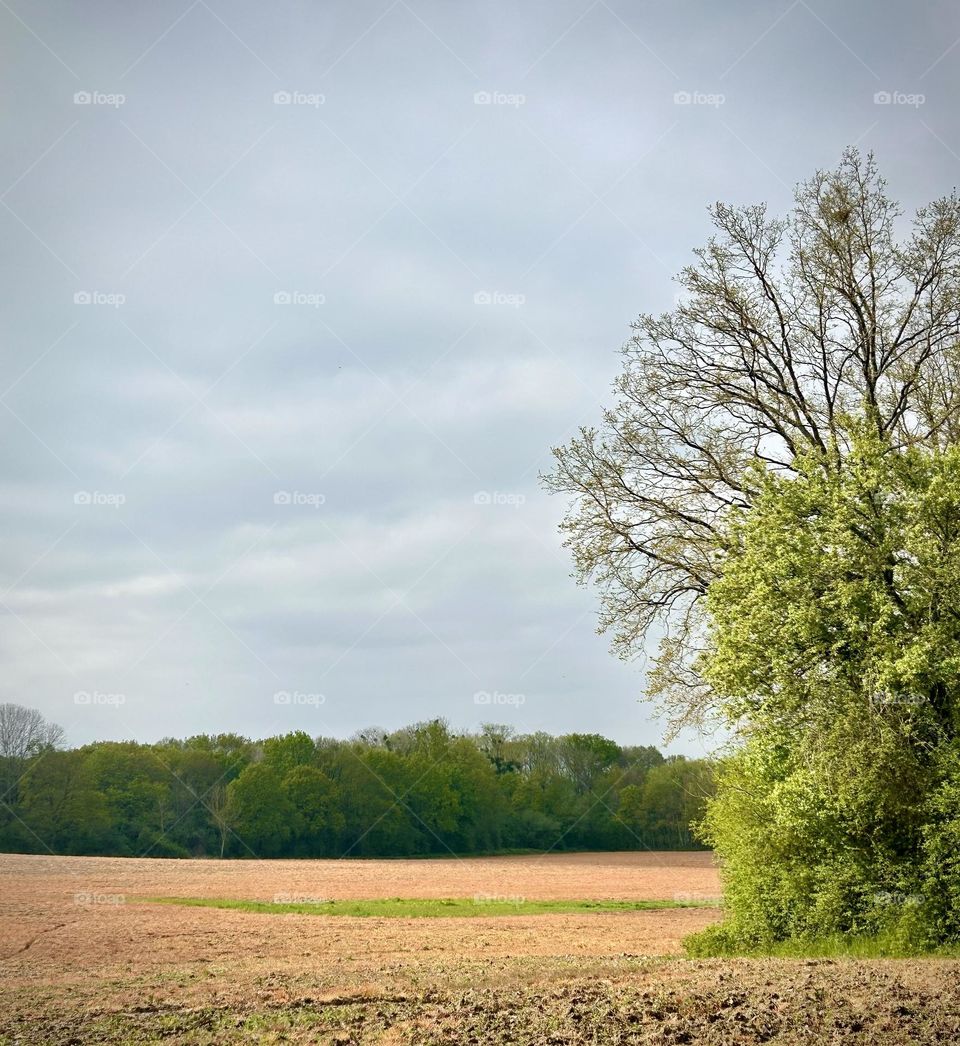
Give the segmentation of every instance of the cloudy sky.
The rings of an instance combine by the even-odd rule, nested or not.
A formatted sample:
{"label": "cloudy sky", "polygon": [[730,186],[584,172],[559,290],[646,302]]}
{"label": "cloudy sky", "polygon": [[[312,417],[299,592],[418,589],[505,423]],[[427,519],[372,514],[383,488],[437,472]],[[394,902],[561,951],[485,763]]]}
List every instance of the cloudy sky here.
{"label": "cloudy sky", "polygon": [[[910,209],[954,187],[960,163],[957,105],[960,11],[948,2],[692,2],[632,4],[622,0],[457,4],[445,0],[65,2],[0,0],[2,323],[2,699],[27,704],[66,726],[69,742],[233,730],[257,736],[294,729],[343,736],[372,723],[390,728],[440,714],[458,728],[496,719],[527,729],[600,731],[625,743],[658,743],[662,727],[641,699],[643,666],[618,663],[595,631],[596,598],[575,586],[555,528],[565,505],[537,489],[551,447],[600,416],[632,318],[673,305],[672,276],[710,232],[705,206],[718,199],[788,207],[793,183],[834,162],[848,143],[875,150],[893,191]],[[672,750],[698,754],[706,742],[686,736]]]}

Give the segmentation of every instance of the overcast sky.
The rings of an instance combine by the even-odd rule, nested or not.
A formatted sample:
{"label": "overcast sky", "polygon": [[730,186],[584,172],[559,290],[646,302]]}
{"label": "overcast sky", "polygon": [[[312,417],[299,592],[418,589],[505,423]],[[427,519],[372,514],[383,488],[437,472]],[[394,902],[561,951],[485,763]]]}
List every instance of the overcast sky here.
{"label": "overcast sky", "polygon": [[[582,0],[468,4],[439,0],[72,2],[0,0],[2,323],[2,699],[33,706],[66,727],[69,743],[234,730],[256,737],[296,729],[343,736],[372,723],[389,728],[441,715],[460,728],[495,719],[525,730],[599,731],[624,743],[659,743],[662,727],[642,700],[642,665],[617,662],[595,631],[596,596],[575,586],[556,528],[565,504],[537,489],[551,447],[600,417],[632,319],[673,305],[673,275],[710,233],[706,206],[717,199],[789,207],[793,183],[835,162],[846,144],[874,150],[894,192],[910,209],[954,187],[960,162],[957,110],[960,10],[951,2],[638,3]],[[671,750],[699,754],[705,742],[685,736]]]}

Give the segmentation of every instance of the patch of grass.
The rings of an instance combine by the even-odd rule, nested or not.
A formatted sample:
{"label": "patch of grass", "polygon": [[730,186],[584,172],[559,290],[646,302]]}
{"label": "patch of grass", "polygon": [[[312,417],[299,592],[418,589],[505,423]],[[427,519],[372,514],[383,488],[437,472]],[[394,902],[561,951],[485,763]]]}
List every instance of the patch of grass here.
{"label": "patch of grass", "polygon": [[797,941],[779,942],[762,954],[783,958],[852,958],[863,959],[920,957],[924,956],[952,958],[960,957],[960,946],[943,946],[933,949],[916,948],[899,939],[879,937],[838,937],[820,938],[809,941]]}
{"label": "patch of grass", "polygon": [[854,959],[897,959],[922,957],[939,958],[960,958],[960,945],[954,945],[929,948],[907,938],[901,933],[893,932],[877,935],[834,935],[814,938],[808,937],[752,944],[739,943],[727,927],[722,923],[685,938],[683,943],[686,954],[693,958],[758,958],[813,959],[845,958]]}
{"label": "patch of grass", "polygon": [[273,902],[216,898],[176,897],[151,897],[141,899],[149,903],[229,909],[270,914],[280,914],[404,918],[476,917],[657,910],[681,908],[718,907],[713,901],[648,900],[644,901],[535,900],[508,897],[433,899],[386,898],[382,899],[302,902]]}

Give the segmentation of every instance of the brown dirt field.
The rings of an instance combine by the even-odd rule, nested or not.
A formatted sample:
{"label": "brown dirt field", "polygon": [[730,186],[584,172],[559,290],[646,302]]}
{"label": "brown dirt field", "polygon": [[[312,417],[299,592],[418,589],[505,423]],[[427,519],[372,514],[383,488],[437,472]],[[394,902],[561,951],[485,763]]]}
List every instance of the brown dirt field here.
{"label": "brown dirt field", "polygon": [[136,898],[166,895],[272,899],[278,894],[357,899],[379,897],[468,897],[480,893],[543,899],[662,899],[717,896],[720,887],[710,855],[620,853],[416,861],[186,861],[0,856],[0,1044],[172,1043],[205,1044],[263,1042],[523,1043],[960,1042],[960,961],[844,963],[753,960],[696,962],[675,959],[682,937],[720,917],[709,909],[501,916],[464,919],[398,919],[287,915],[150,905]]}
{"label": "brown dirt field", "polygon": [[409,898],[470,897],[477,893],[519,895],[532,900],[570,899],[627,900],[672,899],[677,892],[716,897],[720,894],[719,878],[711,854],[704,852],[614,852],[468,858],[381,860],[261,860],[239,861],[53,857],[0,854],[0,882],[12,898],[40,894],[45,898],[72,899],[76,891],[147,896],[198,896],[269,900],[278,892],[325,897],[340,900],[398,897]]}
{"label": "brown dirt field", "polygon": [[479,894],[540,899],[668,899],[691,896],[718,897],[721,888],[711,854],[612,853],[461,859],[366,861],[193,861],[0,855],[0,952],[7,977],[59,976],[68,971],[162,968],[180,962],[239,962],[305,969],[377,955],[382,962],[413,955],[462,957],[573,954],[592,956],[623,953],[655,955],[678,951],[682,937],[718,917],[716,912],[697,909],[456,919],[363,919],[293,915],[274,916],[231,910],[158,906],[138,899],[154,896],[219,897],[262,900],[309,898],[469,897]]}

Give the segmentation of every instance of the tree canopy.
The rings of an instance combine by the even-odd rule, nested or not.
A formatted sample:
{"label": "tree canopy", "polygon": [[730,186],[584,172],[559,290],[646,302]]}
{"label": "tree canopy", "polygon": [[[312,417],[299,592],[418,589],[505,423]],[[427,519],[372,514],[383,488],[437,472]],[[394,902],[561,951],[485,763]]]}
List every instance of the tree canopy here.
{"label": "tree canopy", "polygon": [[666,757],[653,747],[626,748],[598,735],[524,735],[503,724],[486,724],[479,733],[457,733],[440,719],[390,731],[370,727],[349,740],[317,737],[298,731],[254,741],[231,734],[164,740],[152,745],[129,742],[99,742],[71,750],[39,749],[22,765],[0,808],[0,850],[143,856],[319,857],[481,853],[515,849],[658,849],[703,846],[692,838],[690,822],[703,815],[713,782],[711,761]]}
{"label": "tree canopy", "polygon": [[700,833],[722,857],[729,919],[704,937],[706,951],[813,934],[902,933],[932,943],[960,938],[960,860],[956,858],[960,807],[960,317],[960,203],[954,193],[921,208],[907,227],[872,158],[848,149],[837,166],[799,185],[791,215],[774,218],[764,206],[711,208],[716,233],[681,273],[682,301],[671,314],[639,317],[602,427],[585,429],[556,455],[548,486],[573,496],[563,527],[580,582],[594,581],[601,592],[601,625],[622,657],[631,657],[658,643],[647,688],[666,705],[673,727],[719,720],[733,737]]}
{"label": "tree canopy", "polygon": [[956,350],[960,301],[960,203],[953,193],[917,211],[911,229],[899,239],[901,209],[889,196],[874,159],[850,149],[835,170],[819,172],[798,187],[792,215],[777,218],[763,205],[735,207],[718,202],[710,211],[716,232],[678,277],[683,300],[671,314],[640,316],[623,351],[623,369],[600,427],[584,427],[569,444],[554,449],[555,469],[545,478],[550,489],[573,496],[563,528],[579,580],[596,582],[601,598],[600,628],[611,633],[614,649],[625,658],[642,653],[652,634],[663,633],[650,690],[664,700],[676,725],[699,722],[714,708],[713,692],[694,668],[703,637],[705,595],[719,573],[723,522],[731,511],[749,509],[755,497],[755,464],[793,475],[797,457],[812,449],[839,466],[851,449],[850,419],[866,419],[890,448],[950,446],[960,434],[960,356]]}
{"label": "tree canopy", "polygon": [[709,592],[710,643],[700,667],[732,721],[744,723],[742,748],[723,765],[718,798],[709,808],[702,830],[725,864],[731,922],[726,940],[760,941],[788,936],[882,932],[905,921],[914,945],[958,938],[960,913],[955,850],[960,799],[960,447],[931,453],[912,447],[895,454],[872,434],[854,441],[843,472],[824,470],[814,454],[798,460],[796,477],[764,477],[753,508],[730,522],[723,572]]}

